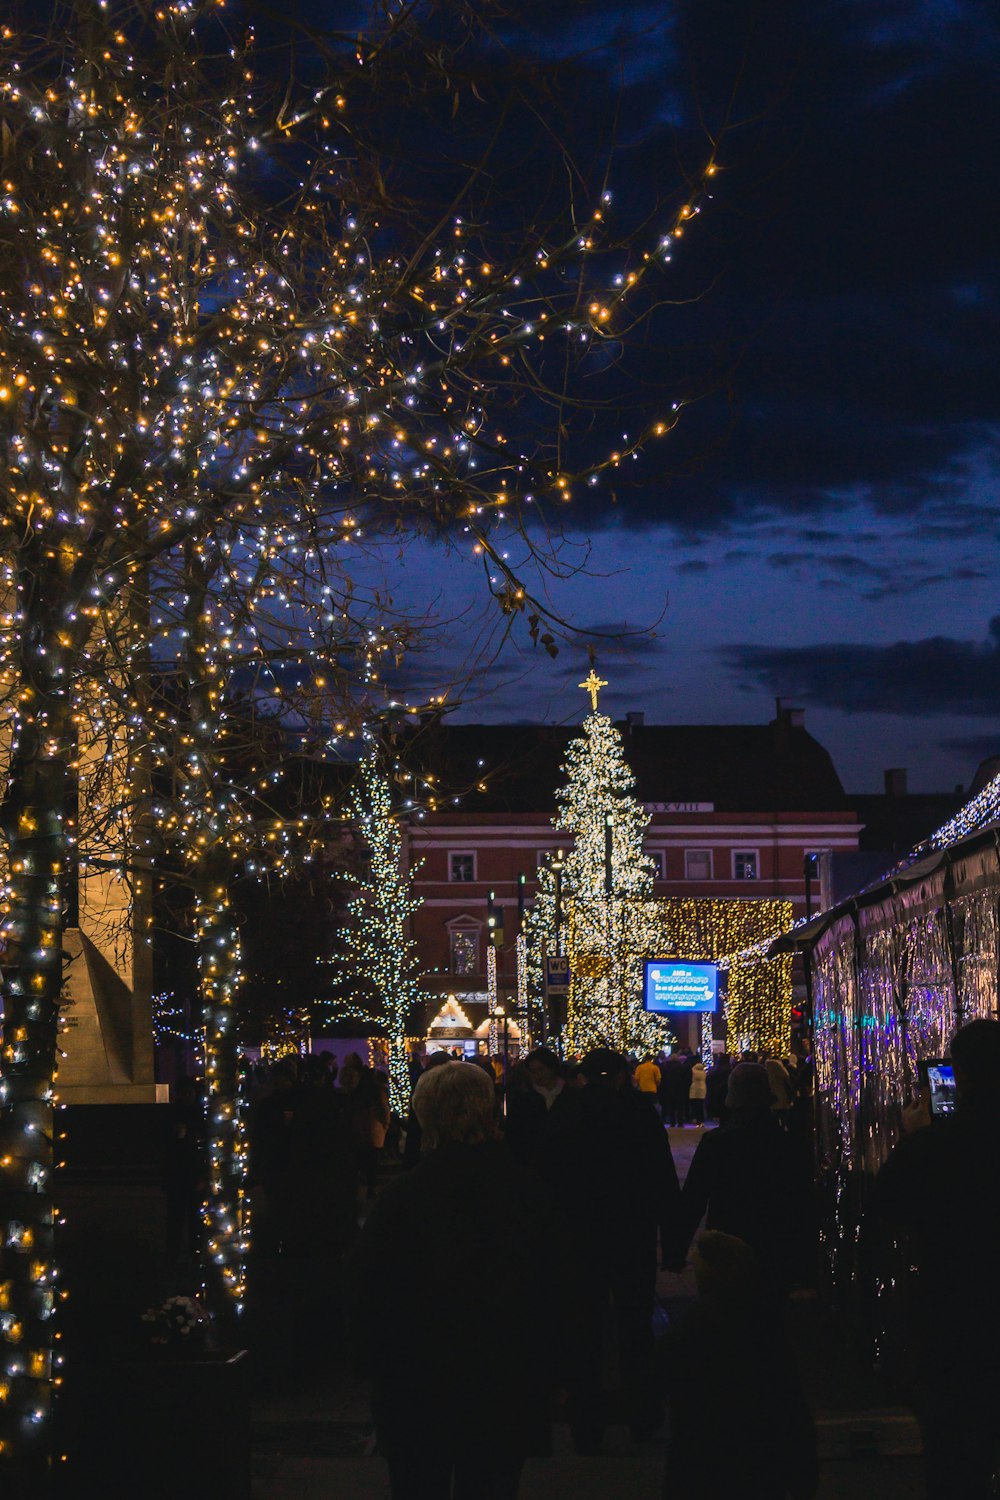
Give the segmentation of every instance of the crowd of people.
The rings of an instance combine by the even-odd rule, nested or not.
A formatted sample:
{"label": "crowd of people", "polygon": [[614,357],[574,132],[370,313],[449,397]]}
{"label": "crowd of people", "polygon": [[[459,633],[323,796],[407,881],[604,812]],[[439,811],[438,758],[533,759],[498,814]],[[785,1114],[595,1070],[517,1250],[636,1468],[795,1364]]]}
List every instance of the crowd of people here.
{"label": "crowd of people", "polygon": [[[608,1423],[624,1424],[640,1444],[671,1414],[664,1496],[803,1500],[817,1491],[814,1429],[784,1333],[788,1292],[813,1278],[817,1244],[809,1128],[810,1065],[766,1055],[703,1059],[682,1048],[634,1062],[604,1048],[571,1063],[540,1047],[507,1071],[493,1058],[413,1057],[410,1117],[391,1115],[385,1074],[353,1055],[291,1058],[251,1073],[250,1173],[256,1257],[293,1266],[318,1252],[343,1281],[342,1317],[360,1370],[370,1379],[378,1444],[389,1465],[393,1500],[513,1500],[526,1457],[548,1451],[551,1422],[561,1411],[580,1455],[600,1453]],[[973,1021],[951,1044],[959,1099],[954,1116],[931,1122],[926,1094],[902,1111],[903,1137],[875,1180],[860,1246],[862,1274],[877,1282],[880,1256],[904,1248],[904,1384],[922,1425],[930,1499],[995,1495],[1000,1289],[990,1253],[1000,1231],[1000,1021]],[[193,1090],[178,1088],[168,1183],[169,1234],[176,1240],[196,1239],[204,1124]],[[657,1269],[678,1271],[692,1267],[699,1293],[682,1316],[665,1318],[657,1296]],[[667,1129],[695,1129],[690,1166],[679,1185]],[[428,1297],[444,1291],[464,1315],[428,1314]],[[489,1333],[475,1308],[502,1308],[501,1334]],[[609,1356],[619,1375],[615,1397],[606,1389]],[[739,1431],[739,1443],[718,1443],[718,1434]]]}
{"label": "crowd of people", "polygon": [[[379,1445],[389,1464],[394,1500],[512,1500],[526,1456],[547,1451],[553,1410],[563,1407],[577,1454],[598,1454],[610,1419],[626,1426],[638,1444],[657,1433],[668,1401],[675,1410],[666,1494],[687,1494],[687,1466],[707,1420],[698,1403],[678,1422],[688,1391],[713,1392],[712,1424],[744,1420],[743,1412],[719,1410],[717,1392],[728,1387],[735,1402],[756,1376],[744,1360],[741,1380],[720,1380],[715,1362],[726,1353],[728,1332],[753,1341],[780,1398],[762,1428],[768,1441],[741,1447],[737,1471],[717,1463],[718,1494],[809,1496],[815,1488],[815,1455],[810,1422],[781,1331],[781,1303],[795,1280],[808,1274],[809,1177],[784,1124],[763,1063],[752,1059],[728,1066],[723,1131],[702,1131],[686,1184],[679,1186],[659,1097],[643,1086],[645,1075],[613,1050],[597,1049],[572,1066],[542,1047],[511,1072],[503,1098],[492,1067],[432,1055],[416,1083],[406,1145],[419,1132],[420,1154],[374,1203],[349,1259],[347,1304],[361,1367],[371,1380]],[[681,1270],[705,1214],[709,1230],[700,1250],[701,1319],[714,1307],[718,1326],[710,1340],[698,1333],[693,1313],[655,1341],[657,1267]],[[425,1319],[427,1289],[444,1281],[461,1304],[503,1307],[503,1342],[485,1341],[476,1319]],[[619,1370],[617,1405],[610,1405],[603,1375],[610,1352]],[[447,1416],[448,1443],[428,1444],[425,1436]]]}
{"label": "crowd of people", "polygon": [[676,1044],[666,1053],[645,1055],[633,1070],[636,1087],[655,1102],[664,1122],[671,1127],[697,1126],[709,1121],[720,1122],[724,1115],[730,1074],[738,1062],[761,1062],[766,1070],[773,1097],[772,1109],[785,1124],[807,1123],[812,1089],[812,1055],[745,1052],[740,1060],[728,1053],[715,1054],[707,1066],[701,1053]]}

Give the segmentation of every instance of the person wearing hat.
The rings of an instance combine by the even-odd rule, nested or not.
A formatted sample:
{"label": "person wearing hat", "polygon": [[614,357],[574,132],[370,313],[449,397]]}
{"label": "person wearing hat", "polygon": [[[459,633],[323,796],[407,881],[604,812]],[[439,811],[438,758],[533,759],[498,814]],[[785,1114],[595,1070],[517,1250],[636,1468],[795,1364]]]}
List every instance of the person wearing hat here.
{"label": "person wearing hat", "polygon": [[626,1420],[635,1441],[651,1435],[661,1424],[664,1412],[654,1382],[652,1320],[655,1301],[657,1234],[666,1248],[678,1231],[679,1190],[668,1138],[650,1098],[632,1087],[627,1061],[609,1048],[596,1048],[584,1057],[579,1068],[587,1083],[580,1095],[581,1188],[575,1226],[579,1256],[577,1283],[569,1304],[578,1310],[571,1362],[571,1431],[577,1452],[591,1454],[599,1452],[607,1416],[602,1388],[603,1334],[609,1305],[614,1308]]}
{"label": "person wearing hat", "polygon": [[736,1237],[751,1247],[760,1261],[762,1279],[773,1297],[783,1298],[795,1280],[808,1271],[813,1220],[810,1178],[796,1149],[774,1118],[772,1092],[765,1067],[758,1063],[740,1063],[731,1072],[727,1091],[725,1125],[703,1136],[695,1152],[681,1196],[679,1231],[667,1259],[670,1266],[682,1266],[700,1221],[707,1215],[707,1228]]}

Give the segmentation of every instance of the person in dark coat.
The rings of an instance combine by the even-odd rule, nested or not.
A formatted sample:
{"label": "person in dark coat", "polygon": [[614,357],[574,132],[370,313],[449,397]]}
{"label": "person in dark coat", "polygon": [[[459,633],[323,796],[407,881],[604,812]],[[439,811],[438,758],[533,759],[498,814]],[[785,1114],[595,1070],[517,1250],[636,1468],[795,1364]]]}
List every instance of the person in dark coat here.
{"label": "person in dark coat", "polygon": [[[670,1404],[671,1424],[663,1493],[664,1500],[774,1500],[784,1497],[803,1500],[816,1494],[818,1474],[814,1423],[793,1362],[785,1346],[782,1329],[762,1279],[759,1257],[741,1239],[709,1230],[700,1237],[693,1258],[699,1298],[671,1327],[658,1349],[658,1364]],[[736,1435],[728,1442],[721,1434]]]}
{"label": "person in dark coat", "polygon": [[708,1073],[707,1080],[706,1117],[720,1123],[723,1116],[730,1075],[732,1068],[732,1059],[727,1053],[716,1057]]}
{"label": "person in dark coat", "polygon": [[293,1207],[285,1190],[292,1153],[290,1143],[293,1102],[297,1084],[297,1070],[291,1062],[283,1060],[273,1066],[270,1073],[270,1090],[255,1101],[250,1114],[249,1129],[249,1186],[254,1192],[254,1253],[257,1258],[269,1259],[280,1254],[283,1228]]}
{"label": "person in dark coat", "polygon": [[569,1221],[579,1200],[586,1169],[582,1150],[582,1094],[567,1081],[561,1060],[548,1048],[539,1048],[531,1052],[508,1092],[505,1137],[516,1157],[539,1176],[552,1195],[554,1203]]}
{"label": "person in dark coat", "polygon": [[677,1127],[684,1125],[687,1120],[689,1081],[686,1065],[687,1059],[678,1046],[673,1046],[662,1067],[660,1089],[661,1111],[664,1123],[670,1126]]}
{"label": "person in dark coat", "polygon": [[[518,1165],[497,1135],[494,1084],[482,1068],[456,1061],[425,1072],[415,1090],[413,1104],[424,1135],[424,1152],[418,1164],[384,1189],[370,1213],[348,1267],[346,1303],[350,1335],[362,1370],[370,1379],[379,1448],[388,1463],[392,1500],[514,1500],[526,1454],[547,1449],[556,1352],[560,1344],[559,1315],[560,1258],[545,1192]],[[503,1309],[504,1339],[486,1338],[475,1311],[485,1300]],[[457,1310],[452,1316],[425,1317],[428,1290],[445,1286]],[[526,1277],[546,1300],[546,1337],[540,1337],[538,1305],[524,1298]]]}
{"label": "person in dark coat", "polygon": [[[411,1092],[411,1104],[405,1127],[405,1141],[402,1156],[402,1165],[404,1170],[410,1170],[419,1162],[422,1152],[423,1137],[420,1123],[413,1109]],[[428,1071],[449,1063],[454,1060],[447,1051],[439,1050],[431,1054],[427,1059],[423,1069],[414,1082],[414,1090],[421,1077]]]}
{"label": "person in dark coat", "polygon": [[902,1241],[906,1261],[917,1268],[904,1311],[910,1396],[922,1427],[928,1500],[983,1500],[996,1494],[995,1476],[1000,1470],[1000,1281],[997,1274],[997,1247],[1000,1242],[1000,1021],[980,1019],[958,1030],[950,1046],[958,1094],[954,1116],[931,1119],[927,1092],[903,1113],[904,1135],[877,1175],[864,1226],[867,1239],[875,1232]]}
{"label": "person in dark coat", "polygon": [[813,1224],[811,1184],[799,1154],[773,1117],[773,1098],[766,1070],[760,1063],[741,1063],[731,1071],[726,1103],[726,1125],[703,1136],[694,1155],[681,1196],[680,1233],[667,1262],[681,1266],[699,1224],[707,1213],[707,1228],[736,1237],[752,1247],[760,1259],[762,1275],[774,1296],[782,1299],[795,1280],[809,1274]]}
{"label": "person in dark coat", "polygon": [[206,1117],[195,1083],[188,1077],[182,1076],[177,1081],[170,1106],[165,1169],[165,1187],[167,1214],[167,1254],[172,1265],[183,1263],[196,1256],[202,1232],[201,1212],[207,1185]]}
{"label": "person in dark coat", "polygon": [[577,1314],[576,1337],[572,1344],[571,1429],[577,1452],[594,1454],[600,1450],[606,1418],[601,1382],[604,1325],[609,1304],[614,1306],[627,1420],[634,1440],[652,1435],[664,1416],[654,1385],[652,1321],[655,1301],[657,1235],[665,1246],[677,1232],[678,1184],[667,1135],[650,1100],[631,1087],[626,1060],[610,1049],[595,1049],[580,1064],[588,1084],[581,1094],[580,1196],[574,1224],[579,1282],[571,1299]]}
{"label": "person in dark coat", "polygon": [[324,1083],[323,1066],[316,1056],[302,1059],[300,1079],[287,1063],[278,1063],[273,1070],[274,1093],[258,1102],[250,1128],[250,1182],[263,1190],[264,1201],[258,1205],[255,1216],[263,1253],[321,1262],[339,1257],[355,1235],[356,1157],[339,1093]]}
{"label": "person in dark coat", "polygon": [[357,1163],[361,1187],[367,1200],[374,1199],[379,1169],[391,1120],[388,1093],[388,1081],[384,1074],[372,1067],[366,1067],[356,1053],[350,1053],[341,1072],[340,1101],[345,1113]]}

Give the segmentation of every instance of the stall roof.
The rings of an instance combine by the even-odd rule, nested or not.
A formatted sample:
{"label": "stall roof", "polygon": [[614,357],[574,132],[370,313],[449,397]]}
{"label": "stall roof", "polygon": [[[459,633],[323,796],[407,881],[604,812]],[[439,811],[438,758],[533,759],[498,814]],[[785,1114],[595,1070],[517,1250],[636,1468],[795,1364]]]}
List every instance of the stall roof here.
{"label": "stall roof", "polygon": [[924,885],[928,893],[926,899],[918,894],[913,905],[937,904],[942,895],[957,896],[967,894],[991,881],[1000,884],[1000,822],[991,822],[950,845],[932,852],[916,862],[890,874],[809,920],[790,929],[775,939],[768,951],[768,956],[811,949],[831,926],[844,916],[853,915]]}

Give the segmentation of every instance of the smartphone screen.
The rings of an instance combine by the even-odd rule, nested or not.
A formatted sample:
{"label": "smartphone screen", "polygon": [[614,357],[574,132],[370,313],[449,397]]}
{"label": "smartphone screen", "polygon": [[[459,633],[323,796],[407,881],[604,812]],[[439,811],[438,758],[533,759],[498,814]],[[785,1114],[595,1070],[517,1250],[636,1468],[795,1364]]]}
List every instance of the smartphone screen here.
{"label": "smartphone screen", "polygon": [[952,1063],[945,1061],[935,1061],[927,1064],[927,1083],[930,1089],[930,1104],[932,1116],[937,1117],[953,1115],[956,1105],[956,1086]]}

